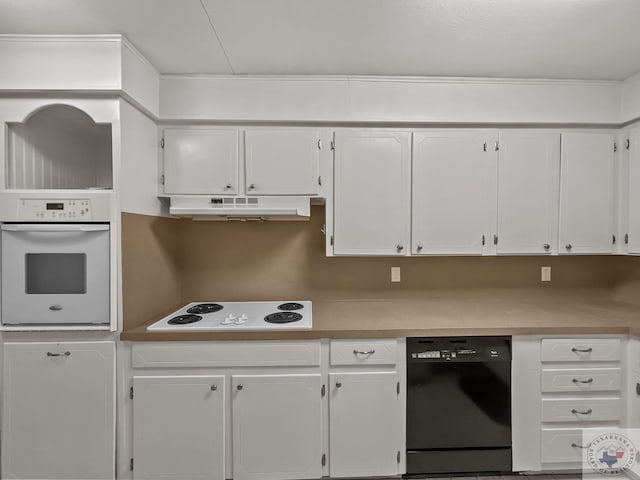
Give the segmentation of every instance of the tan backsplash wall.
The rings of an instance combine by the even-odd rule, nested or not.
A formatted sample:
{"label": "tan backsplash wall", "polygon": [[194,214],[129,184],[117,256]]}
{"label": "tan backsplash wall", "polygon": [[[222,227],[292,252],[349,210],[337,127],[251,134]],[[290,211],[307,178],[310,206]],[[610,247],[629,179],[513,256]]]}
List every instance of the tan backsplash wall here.
{"label": "tan backsplash wall", "polygon": [[[579,287],[605,287],[619,292],[622,300],[628,300],[639,289],[623,287],[640,277],[640,259],[622,256],[522,257],[448,257],[378,258],[326,257],[321,229],[324,222],[324,207],[313,207],[311,220],[307,222],[268,222],[264,223],[198,222],[123,214],[123,273],[125,326],[129,328],[158,316],[178,304],[206,300],[229,301],[286,299],[317,299],[418,298],[432,295],[444,289],[516,288],[533,289],[555,289]],[[540,283],[540,265],[552,265],[552,283]],[[390,266],[401,266],[402,282],[391,284],[390,279]]]}
{"label": "tan backsplash wall", "polygon": [[[562,257],[445,257],[379,258],[326,257],[321,229],[324,222],[324,207],[313,207],[310,222],[229,223],[179,221],[181,249],[180,263],[183,282],[183,301],[193,301],[210,299],[225,300],[352,298],[396,298],[424,296],[434,289],[490,288],[533,288],[600,287],[612,286],[630,276],[634,268],[627,257],[602,256]],[[552,265],[552,284],[540,283],[540,265]],[[390,266],[401,266],[402,283],[392,283],[390,279]]]}
{"label": "tan backsplash wall", "polygon": [[181,304],[181,275],[178,264],[179,254],[177,220],[150,216],[122,213],[122,268],[123,298],[123,324],[129,328],[152,319]]}

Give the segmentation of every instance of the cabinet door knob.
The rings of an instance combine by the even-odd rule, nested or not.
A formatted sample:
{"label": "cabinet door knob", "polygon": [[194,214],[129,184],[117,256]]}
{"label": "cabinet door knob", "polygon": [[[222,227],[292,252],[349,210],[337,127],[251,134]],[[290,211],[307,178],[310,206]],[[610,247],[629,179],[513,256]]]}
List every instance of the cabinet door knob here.
{"label": "cabinet door knob", "polygon": [[546,243],[543,246],[544,250],[549,250],[550,248],[550,244]]}
{"label": "cabinet door knob", "polygon": [[417,246],[417,250],[418,252],[422,251],[423,247],[421,244],[418,244]]}
{"label": "cabinet door knob", "polygon": [[257,187],[254,186],[256,185],[252,183],[248,186],[248,190],[253,190]]}
{"label": "cabinet door knob", "polygon": [[227,190],[232,189],[232,185],[229,183],[227,184],[226,184],[224,188]]}
{"label": "cabinet door knob", "polygon": [[397,244],[396,247],[397,251],[400,252],[404,249],[404,246],[401,244]]}
{"label": "cabinet door knob", "polygon": [[572,249],[572,245],[571,244],[567,244],[565,248],[568,250],[571,250]]}
{"label": "cabinet door knob", "polygon": [[210,390],[213,391],[217,391],[217,385],[213,384],[210,386]]}
{"label": "cabinet door knob", "polygon": [[340,382],[336,382],[336,388],[340,388],[342,387],[342,383]]}
{"label": "cabinet door knob", "polygon": [[69,351],[64,351],[66,352],[59,353],[47,352],[47,354],[45,354],[49,357],[60,357],[65,356],[67,357],[71,355],[71,352]]}
{"label": "cabinet door knob", "polygon": [[237,386],[237,390],[243,390],[243,388],[244,388],[242,384],[238,384]]}

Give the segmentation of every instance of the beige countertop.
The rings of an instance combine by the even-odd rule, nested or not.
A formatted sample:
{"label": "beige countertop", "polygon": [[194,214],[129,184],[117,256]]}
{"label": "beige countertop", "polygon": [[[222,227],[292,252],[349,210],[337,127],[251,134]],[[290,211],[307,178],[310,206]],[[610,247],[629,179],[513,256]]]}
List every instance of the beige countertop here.
{"label": "beige countertop", "polygon": [[160,318],[151,319],[142,325],[122,331],[120,338],[125,341],[188,341],[353,338],[382,338],[424,336],[560,334],[625,334],[640,335],[640,306],[615,301],[608,291],[600,290],[565,290],[555,291],[533,290],[475,290],[444,291],[398,298],[381,298],[337,299],[327,298],[313,299],[313,328],[308,330],[257,332],[150,332],[145,328]]}

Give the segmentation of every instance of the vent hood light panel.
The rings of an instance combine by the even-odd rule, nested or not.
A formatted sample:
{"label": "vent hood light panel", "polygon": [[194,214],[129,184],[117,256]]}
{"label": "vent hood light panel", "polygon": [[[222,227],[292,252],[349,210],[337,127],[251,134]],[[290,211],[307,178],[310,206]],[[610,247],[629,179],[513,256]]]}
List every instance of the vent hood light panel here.
{"label": "vent hood light panel", "polygon": [[170,214],[179,217],[187,217],[199,221],[299,221],[309,220],[311,199],[307,197],[294,196],[288,197],[284,196],[264,197],[231,197],[209,196],[172,196],[170,200]]}

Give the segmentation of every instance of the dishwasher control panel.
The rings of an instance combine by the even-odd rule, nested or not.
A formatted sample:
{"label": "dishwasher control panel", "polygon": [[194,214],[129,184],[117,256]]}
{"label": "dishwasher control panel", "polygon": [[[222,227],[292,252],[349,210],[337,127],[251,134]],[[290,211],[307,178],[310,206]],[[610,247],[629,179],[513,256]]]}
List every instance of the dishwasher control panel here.
{"label": "dishwasher control panel", "polygon": [[409,361],[447,362],[511,361],[510,337],[454,337],[452,338],[407,338],[407,357]]}

